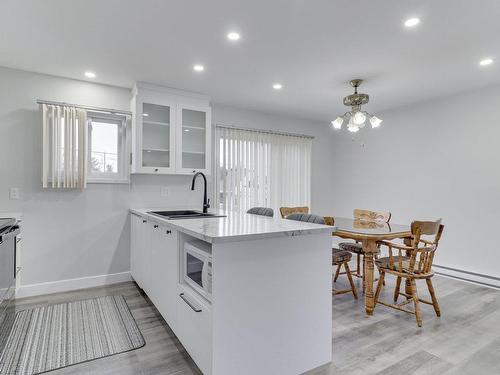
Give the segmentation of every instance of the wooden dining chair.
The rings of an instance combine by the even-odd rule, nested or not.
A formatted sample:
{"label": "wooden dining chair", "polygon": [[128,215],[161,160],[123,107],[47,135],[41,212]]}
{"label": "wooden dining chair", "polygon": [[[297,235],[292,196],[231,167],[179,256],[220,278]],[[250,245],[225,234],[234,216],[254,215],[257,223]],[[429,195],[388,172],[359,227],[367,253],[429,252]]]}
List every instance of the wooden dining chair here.
{"label": "wooden dining chair", "polygon": [[[354,276],[363,278],[363,294],[365,290],[365,268],[364,253],[363,248],[361,243],[357,242],[343,242],[338,245],[341,250],[345,250],[357,255],[356,263],[356,273],[353,273]],[[380,212],[372,211],[361,209],[353,209],[353,216],[355,220],[358,220],[370,222],[389,223],[391,216],[391,212]],[[338,267],[335,280],[336,282],[336,279],[340,273],[340,267]],[[361,271],[361,260],[363,267]]]}
{"label": "wooden dining chair", "polygon": [[[348,264],[352,257],[351,253],[347,251],[335,248],[332,248],[332,266],[336,266],[339,268],[343,266],[349,282],[351,289],[339,290],[332,287],[332,295],[335,295],[347,293],[352,293],[355,299],[358,299],[357,293]],[[293,220],[308,222],[333,226],[334,224],[334,217],[322,217],[318,215],[311,214],[297,213],[293,213],[286,216],[286,219]]]}
{"label": "wooden dining chair", "polygon": [[[422,302],[433,306],[437,317],[441,316],[440,310],[433,285],[431,279],[434,274],[432,268],[433,261],[436,250],[444,228],[440,220],[436,221],[414,221],[411,225],[411,238],[408,245],[397,244],[387,241],[381,241],[380,244],[389,248],[389,256],[377,259],[375,263],[379,269],[380,277],[378,281],[375,297],[375,307],[377,303],[402,311],[414,314],[416,316],[417,326],[422,327],[422,321],[419,303]],[[394,304],[387,303],[379,300],[379,298],[385,276],[385,274],[393,274],[396,278],[396,285],[394,293]],[[416,280],[425,280],[431,297],[431,301],[420,299],[417,292]],[[406,279],[410,287],[408,292],[401,292],[400,289],[402,279]],[[404,306],[413,302],[414,306],[414,311],[405,309]],[[406,301],[398,304],[397,302],[400,295],[406,296]],[[397,249],[397,256],[392,252]],[[421,236],[427,236],[425,239]]]}
{"label": "wooden dining chair", "polygon": [[252,214],[264,216],[273,217],[274,213],[274,212],[272,208],[262,207],[253,207],[248,210],[247,211],[248,214]]}
{"label": "wooden dining chair", "polygon": [[309,207],[305,206],[301,207],[280,207],[280,213],[283,219],[290,215],[296,213],[308,214],[309,212]]}

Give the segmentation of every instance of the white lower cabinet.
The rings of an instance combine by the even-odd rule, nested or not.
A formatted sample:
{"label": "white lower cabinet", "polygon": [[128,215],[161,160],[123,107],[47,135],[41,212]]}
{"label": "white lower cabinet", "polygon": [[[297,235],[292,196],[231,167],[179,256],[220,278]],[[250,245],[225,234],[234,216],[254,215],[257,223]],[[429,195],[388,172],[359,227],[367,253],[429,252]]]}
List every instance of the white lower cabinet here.
{"label": "white lower cabinet", "polygon": [[149,279],[149,269],[151,261],[151,224],[145,219],[137,215],[131,214],[131,272],[132,276],[139,286],[141,288],[148,294],[150,284]]}
{"label": "white lower cabinet", "polygon": [[151,259],[151,288],[149,296],[165,320],[174,331],[176,327],[176,308],[175,304],[176,300],[177,292],[176,286],[178,281],[178,232],[160,224],[154,224],[151,245],[152,254]]}
{"label": "white lower cabinet", "polygon": [[206,302],[188,287],[182,285],[178,285],[176,306],[177,310],[177,328],[175,332],[177,336],[190,355],[203,373],[207,375],[212,373],[212,313],[208,303]]}
{"label": "white lower cabinet", "polygon": [[139,215],[131,214],[131,240],[131,255],[130,260],[131,274],[134,279],[138,285],[142,288],[142,281],[140,273],[141,266],[140,263],[140,253],[139,249],[141,224],[142,219]]}
{"label": "white lower cabinet", "polygon": [[179,271],[181,267],[180,256],[180,247],[183,243],[179,240],[179,232],[147,218],[131,214],[131,275],[148,296],[167,323],[172,329],[204,375],[212,374],[212,316],[211,305],[188,286],[180,283]]}

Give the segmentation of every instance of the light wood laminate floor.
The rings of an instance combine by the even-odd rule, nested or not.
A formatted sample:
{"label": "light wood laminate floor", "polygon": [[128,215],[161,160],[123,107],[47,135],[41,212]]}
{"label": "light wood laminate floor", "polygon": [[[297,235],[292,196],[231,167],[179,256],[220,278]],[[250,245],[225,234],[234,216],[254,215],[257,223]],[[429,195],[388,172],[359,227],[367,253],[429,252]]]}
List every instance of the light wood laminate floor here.
{"label": "light wood laminate floor", "polygon": [[[423,328],[417,328],[413,315],[400,312],[378,305],[372,318],[365,316],[362,300],[354,301],[350,294],[333,297],[333,360],[331,364],[307,373],[307,375],[354,374],[426,374],[465,375],[500,374],[500,291],[443,277],[435,276],[434,281],[442,312],[442,318],[436,317],[431,306],[422,305]],[[196,366],[149,300],[134,283],[130,282],[111,286],[23,299],[16,301],[17,309],[22,309],[107,295],[121,294],[125,297],[146,341],[146,346],[137,350],[55,371],[53,375],[70,374],[148,374],[201,374]],[[394,279],[389,277],[383,293],[384,298],[390,299],[393,293]],[[423,297],[428,298],[424,282],[417,285]],[[341,276],[340,287],[345,287],[345,276]],[[360,291],[360,280],[356,279],[357,286]]]}

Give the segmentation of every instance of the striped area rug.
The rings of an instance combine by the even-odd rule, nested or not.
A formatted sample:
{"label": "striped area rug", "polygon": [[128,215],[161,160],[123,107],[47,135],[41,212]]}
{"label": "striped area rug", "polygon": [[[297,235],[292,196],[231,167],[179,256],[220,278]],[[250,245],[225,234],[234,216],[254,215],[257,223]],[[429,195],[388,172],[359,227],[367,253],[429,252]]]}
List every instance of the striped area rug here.
{"label": "striped area rug", "polygon": [[3,351],[0,356],[0,375],[8,374],[33,375],[132,350],[144,346],[145,342],[123,296],[108,296],[98,298],[43,307],[21,311],[16,314],[14,322]]}

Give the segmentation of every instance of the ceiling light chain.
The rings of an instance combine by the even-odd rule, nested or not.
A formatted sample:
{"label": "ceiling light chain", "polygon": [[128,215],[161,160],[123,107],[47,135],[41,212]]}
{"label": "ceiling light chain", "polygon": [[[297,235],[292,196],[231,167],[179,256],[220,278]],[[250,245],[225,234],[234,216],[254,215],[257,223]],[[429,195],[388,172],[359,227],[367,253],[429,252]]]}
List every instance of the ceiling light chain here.
{"label": "ceiling light chain", "polygon": [[367,104],[369,101],[369,96],[366,94],[358,93],[358,88],[364,80],[358,79],[354,79],[349,82],[354,88],[354,93],[343,98],[344,105],[351,107],[351,110],[338,117],[334,120],[331,123],[334,129],[341,129],[344,121],[348,119],[347,128],[350,132],[356,132],[365,126],[368,117],[372,128],[379,127],[382,122],[380,118],[361,110],[361,106]]}

